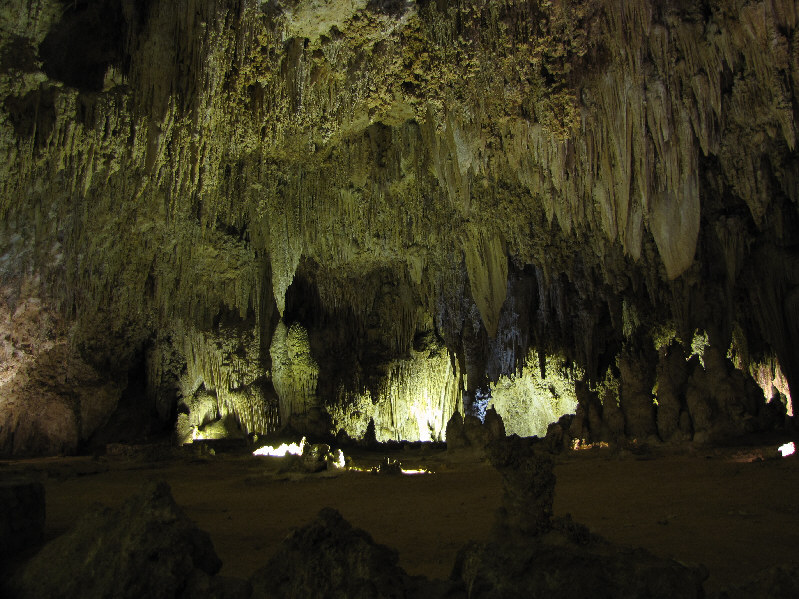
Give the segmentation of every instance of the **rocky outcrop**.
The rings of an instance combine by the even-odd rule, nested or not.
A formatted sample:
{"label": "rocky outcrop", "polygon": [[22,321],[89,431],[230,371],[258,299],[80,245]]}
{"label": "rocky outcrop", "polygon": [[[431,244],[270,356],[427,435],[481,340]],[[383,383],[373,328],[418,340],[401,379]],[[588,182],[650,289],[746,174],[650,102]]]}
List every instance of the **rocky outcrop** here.
{"label": "rocky outcrop", "polygon": [[495,535],[499,539],[508,536],[534,537],[546,532],[551,528],[552,506],[554,498],[555,476],[553,470],[554,464],[552,458],[541,450],[541,446],[533,441],[513,436],[494,442],[489,448],[488,457],[493,467],[499,471],[503,481],[503,503],[496,516]]}
{"label": "rocky outcrop", "polygon": [[104,375],[98,362],[110,362],[101,356],[92,356],[97,360],[94,364],[78,348],[71,346],[62,316],[46,304],[42,295],[41,280],[23,277],[17,289],[5,286],[0,291],[4,301],[0,305],[0,335],[2,342],[0,357],[0,455],[39,455],[49,453],[72,453],[106,423],[116,408],[121,397],[126,375],[120,374],[121,380],[114,380]]}
{"label": "rocky outcrop", "polygon": [[701,587],[702,574],[677,563],[658,559],[642,550],[625,549],[594,538],[581,525],[568,526],[564,523],[537,539],[525,544],[475,544],[465,547],[459,554],[453,574],[469,589],[468,598],[492,598],[526,596],[588,596],[608,598],[617,597],[704,597]]}
{"label": "rocky outcrop", "polygon": [[[264,566],[247,581],[216,576],[221,565],[208,535],[197,529],[176,504],[166,483],[148,483],[118,509],[92,507],[69,532],[45,545],[26,562],[17,555],[10,575],[0,580],[0,592],[9,597],[57,597],[72,598],[129,597],[237,599],[320,597],[361,598],[385,597],[415,599],[490,597],[586,596],[607,597],[704,597],[701,584],[706,575],[704,569],[657,558],[645,551],[612,545],[566,517],[553,518],[552,503],[555,486],[553,460],[544,442],[513,436],[490,443],[487,456],[502,475],[504,496],[490,539],[469,542],[458,553],[449,581],[439,581],[410,576],[398,565],[397,551],[374,542],[369,533],[353,527],[334,508],[324,508],[310,523],[291,532]],[[0,485],[0,498],[6,515],[13,518],[2,532],[0,549],[7,550],[11,540],[15,551],[40,541],[44,517],[44,489],[37,483],[6,484]],[[717,598],[762,597],[795,597],[796,567],[776,566],[738,586],[725,589]],[[329,448],[317,445],[309,455],[318,464]],[[399,469],[398,463],[389,461],[375,471],[386,474]]]}
{"label": "rocky outcrop", "polygon": [[718,599],[742,599],[746,598],[759,599],[788,599],[797,595],[799,588],[796,566],[775,566],[755,576],[750,580],[738,586],[725,589],[717,595]]}
{"label": "rocky outcrop", "polygon": [[225,596],[225,590],[209,591],[214,588],[225,586],[225,582],[210,580],[221,566],[208,534],[197,529],[176,504],[165,482],[146,486],[119,509],[95,508],[84,515],[72,530],[44,546],[38,554],[17,571],[9,585],[13,597],[159,597],[165,598],[182,597],[211,596]]}
{"label": "rocky outcrop", "polygon": [[689,365],[679,344],[675,344],[661,349],[657,366],[656,382],[657,386],[656,394],[657,400],[657,427],[659,437],[665,442],[687,440],[692,437],[692,425],[686,402],[686,389],[689,371]]}
{"label": "rocky outcrop", "polygon": [[336,510],[325,508],[319,513],[314,521],[290,534],[270,561],[252,576],[253,599],[305,597],[309,599],[333,597],[360,598],[374,597],[415,598],[444,596],[447,583],[432,583],[426,579],[409,577],[399,566],[397,552],[374,542],[367,532],[352,527]]}
{"label": "rocky outcrop", "polygon": [[486,412],[482,421],[476,416],[468,415],[464,418],[459,412],[455,412],[447,423],[446,432],[447,450],[452,451],[465,449],[481,453],[485,452],[487,448],[493,441],[505,438],[506,433],[503,419],[493,408],[489,408]]}

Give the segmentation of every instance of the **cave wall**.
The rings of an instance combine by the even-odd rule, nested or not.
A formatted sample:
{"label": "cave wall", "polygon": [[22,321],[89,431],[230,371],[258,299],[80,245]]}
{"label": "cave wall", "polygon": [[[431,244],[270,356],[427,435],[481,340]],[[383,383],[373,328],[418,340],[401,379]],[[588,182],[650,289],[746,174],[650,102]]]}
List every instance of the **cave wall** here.
{"label": "cave wall", "polygon": [[[500,377],[524,377],[531,349],[579,368],[585,389],[576,417],[582,435],[691,438],[698,432],[766,426],[766,398],[784,405],[799,382],[797,207],[796,101],[799,82],[799,7],[794,0],[726,1],[501,0],[437,1],[187,0],[9,0],[0,9],[0,272],[9,329],[25,318],[17,307],[37,299],[61,324],[56,337],[68,384],[53,391],[48,408],[35,408],[33,399],[50,378],[43,339],[31,345],[26,365],[0,386],[0,447],[12,448],[19,423],[82,421],[76,393],[92,385],[107,389],[91,427],[100,428],[128,387],[137,357],[146,356],[141,407],[166,425],[177,420],[184,436],[211,420],[231,417],[244,433],[266,432],[287,424],[315,431],[341,426],[357,436],[369,418],[383,438],[440,438],[452,410],[469,412]],[[712,393],[706,380],[737,372],[765,388],[730,401]],[[689,356],[698,330],[719,355],[711,368]],[[32,452],[73,450],[92,435],[88,429],[59,442]],[[663,361],[682,352],[686,372]]]}

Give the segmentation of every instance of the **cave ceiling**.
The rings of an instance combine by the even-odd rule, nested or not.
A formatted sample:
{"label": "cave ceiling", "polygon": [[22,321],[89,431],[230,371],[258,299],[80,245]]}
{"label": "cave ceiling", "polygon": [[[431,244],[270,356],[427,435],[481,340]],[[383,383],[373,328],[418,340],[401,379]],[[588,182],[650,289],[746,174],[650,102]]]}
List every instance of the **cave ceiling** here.
{"label": "cave ceiling", "polygon": [[[785,393],[799,385],[799,296],[797,116],[799,89],[799,4],[792,0],[464,0],[456,3],[437,0],[7,0],[0,9],[0,274],[5,299],[7,384],[20,397],[59,363],[75,362],[74,383],[119,398],[135,370],[156,413],[198,428],[206,413],[232,413],[244,429],[340,427],[361,432],[370,419],[385,438],[439,438],[453,409],[467,410],[498,378],[546,367],[546,355],[557,355],[561,372],[593,385],[638,369],[653,380],[659,350],[677,343],[689,357],[697,333],[750,374],[765,364]],[[117,398],[100,407],[71,407],[80,439],[87,439]],[[401,411],[437,416],[402,421]],[[28,377],[14,383],[14,368]]]}

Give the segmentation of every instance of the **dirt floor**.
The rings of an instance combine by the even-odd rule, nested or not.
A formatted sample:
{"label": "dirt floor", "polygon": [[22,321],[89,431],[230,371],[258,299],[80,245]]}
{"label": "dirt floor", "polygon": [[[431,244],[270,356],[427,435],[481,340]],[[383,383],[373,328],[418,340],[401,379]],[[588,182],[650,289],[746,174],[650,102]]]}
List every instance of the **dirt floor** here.
{"label": "dirt floor", "polygon": [[[278,474],[279,459],[253,457],[241,451],[163,459],[139,456],[54,458],[0,463],[0,475],[23,470],[44,480],[47,497],[47,538],[63,533],[92,502],[116,506],[147,480],[165,480],[171,485],[175,499],[204,531],[208,531],[224,564],[221,574],[246,578],[267,561],[288,531],[307,522],[324,506],[336,507],[351,523],[370,532],[376,541],[398,549],[402,566],[410,573],[445,579],[449,574],[457,551],[467,540],[487,537],[502,494],[500,477],[488,464],[469,455],[451,455],[437,448],[416,448],[388,453],[409,468],[426,467],[435,473],[405,476],[350,471],[310,475]],[[557,457],[555,515],[571,513],[574,519],[614,542],[646,548],[658,555],[687,563],[704,563],[710,574],[705,590],[714,591],[729,583],[737,583],[774,564],[796,563],[799,538],[799,457],[779,458],[774,443],[755,446],[676,453],[596,449],[573,452]],[[355,463],[367,467],[378,463],[385,453],[358,452],[354,456]]]}

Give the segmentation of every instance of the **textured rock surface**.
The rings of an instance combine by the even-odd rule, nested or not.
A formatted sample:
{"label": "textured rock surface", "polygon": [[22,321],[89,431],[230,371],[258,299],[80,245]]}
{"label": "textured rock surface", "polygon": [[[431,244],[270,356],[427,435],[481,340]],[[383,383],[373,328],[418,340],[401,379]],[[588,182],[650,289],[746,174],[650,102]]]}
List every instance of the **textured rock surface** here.
{"label": "textured rock surface", "polygon": [[503,481],[503,504],[497,515],[495,535],[499,538],[508,538],[512,536],[532,537],[548,531],[551,526],[555,481],[552,458],[542,450],[542,445],[514,436],[495,442],[489,447],[488,456],[491,463],[501,474]]}
{"label": "textured rock surface", "polygon": [[643,598],[648,597],[704,597],[701,586],[702,574],[675,562],[658,559],[644,551],[622,548],[594,538],[578,524],[554,530],[528,543],[488,544],[471,544],[460,551],[452,577],[464,581],[470,598],[574,596]]}
{"label": "textured rock surface", "polygon": [[796,596],[799,591],[799,573],[796,566],[776,566],[756,576],[750,581],[737,587],[727,589],[718,594],[718,599],[741,599],[745,598],[760,599],[788,599]]}
{"label": "textured rock surface", "polygon": [[410,578],[398,565],[398,557],[396,551],[374,542],[367,532],[352,527],[335,509],[325,507],[314,521],[292,533],[265,567],[256,572],[251,579],[253,599],[270,598],[327,598],[334,597],[360,599],[373,598],[442,597],[448,585],[444,583],[432,583],[422,578]]}
{"label": "textured rock surface", "polygon": [[468,415],[464,418],[459,412],[455,412],[447,422],[446,434],[447,450],[454,450],[467,449],[478,452],[485,452],[493,441],[505,438],[506,433],[503,419],[492,407],[486,410],[483,422],[476,416]]}
{"label": "textured rock surface", "polygon": [[[761,412],[730,391],[713,397],[697,371],[685,391],[664,385],[664,415],[659,415],[651,389],[664,336],[687,352],[695,331],[705,331],[724,362],[728,353],[745,378],[754,372],[770,399],[772,383],[799,386],[797,211],[799,183],[796,137],[798,13],[794,0],[618,1],[612,0],[325,1],[81,0],[7,0],[0,9],[0,276],[13,328],[24,317],[15,310],[36,298],[63,321],[63,337],[83,373],[40,405],[32,399],[45,374],[12,405],[3,403],[2,451],[70,452],[102,424],[140,361],[141,404],[161,421],[173,421],[181,403],[191,428],[204,418],[188,407],[197,394],[215,398],[215,419],[232,418],[244,433],[267,432],[292,422],[313,428],[325,423],[359,437],[372,419],[379,439],[440,438],[455,408],[471,415],[478,393],[526,368],[529,349],[573,363],[604,409],[583,431],[592,437],[675,435],[676,403],[681,436],[715,437],[717,414],[733,421],[726,431],[745,429]],[[41,440],[37,447],[7,441],[19,415]],[[109,390],[79,408],[62,398],[88,385]],[[41,282],[35,293],[23,283],[31,276]]]}
{"label": "textured rock surface", "polygon": [[46,304],[42,296],[42,284],[39,278],[22,276],[14,287],[0,287],[0,337],[2,341],[0,352],[0,454],[71,453],[106,422],[116,407],[122,393],[123,381],[110,380],[101,374],[98,368],[88,363],[70,345],[63,317]]}
{"label": "textured rock surface", "polygon": [[87,513],[72,530],[49,543],[17,573],[11,583],[11,591],[15,597],[159,597],[166,598],[200,596],[194,592],[214,586],[210,579],[221,566],[208,534],[197,529],[175,503],[165,482],[146,486],[117,510],[98,508]]}

